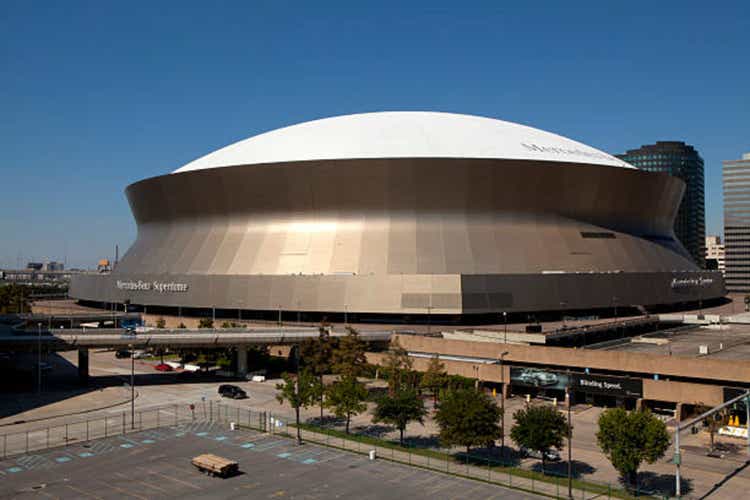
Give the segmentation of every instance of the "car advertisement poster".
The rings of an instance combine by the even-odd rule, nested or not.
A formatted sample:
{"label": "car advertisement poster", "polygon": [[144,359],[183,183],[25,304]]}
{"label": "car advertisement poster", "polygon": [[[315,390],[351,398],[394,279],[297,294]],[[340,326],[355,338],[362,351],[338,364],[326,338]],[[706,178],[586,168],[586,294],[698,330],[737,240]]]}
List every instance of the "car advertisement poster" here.
{"label": "car advertisement poster", "polygon": [[570,384],[571,389],[577,392],[612,396],[617,397],[642,397],[643,391],[642,380],[636,378],[618,377],[560,372],[531,368],[511,367],[510,374],[511,384],[519,386],[535,387],[543,389],[565,390]]}
{"label": "car advertisement poster", "polygon": [[550,389],[565,390],[569,383],[569,379],[568,374],[533,368],[519,368],[511,367],[510,371],[511,385],[535,387],[545,389]]}

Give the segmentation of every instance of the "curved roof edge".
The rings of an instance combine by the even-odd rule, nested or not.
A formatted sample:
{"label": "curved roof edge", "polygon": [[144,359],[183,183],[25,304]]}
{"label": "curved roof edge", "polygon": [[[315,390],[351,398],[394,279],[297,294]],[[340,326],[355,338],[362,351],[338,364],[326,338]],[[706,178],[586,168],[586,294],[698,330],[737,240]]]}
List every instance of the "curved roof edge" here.
{"label": "curved roof edge", "polygon": [[179,173],[197,170],[233,166],[316,160],[397,158],[456,158],[509,159],[580,163],[628,168],[636,168],[623,161],[597,149],[559,135],[516,123],[470,115],[436,112],[404,112],[377,112],[338,116],[305,122],[266,132],[232,144],[192,161],[171,173]]}

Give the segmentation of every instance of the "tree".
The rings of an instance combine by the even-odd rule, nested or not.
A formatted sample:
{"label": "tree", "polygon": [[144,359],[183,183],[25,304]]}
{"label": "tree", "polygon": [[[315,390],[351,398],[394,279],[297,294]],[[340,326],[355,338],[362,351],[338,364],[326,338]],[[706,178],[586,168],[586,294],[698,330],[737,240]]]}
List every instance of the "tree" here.
{"label": "tree", "polygon": [[201,318],[199,321],[198,328],[201,329],[211,329],[214,327],[214,323],[212,319],[210,318]]}
{"label": "tree", "polygon": [[177,328],[180,329],[185,329],[187,328],[185,324],[182,322],[180,322]]}
{"label": "tree", "polygon": [[710,439],[710,452],[713,453],[715,446],[715,435],[719,430],[721,428],[727,425],[729,420],[729,416],[725,411],[721,411],[712,415],[705,420],[705,423],[709,431]]}
{"label": "tree", "polygon": [[539,452],[542,458],[542,471],[544,472],[547,452],[553,447],[559,449],[563,447],[564,439],[568,436],[569,428],[564,415],[554,407],[545,405],[546,406],[531,406],[516,411],[513,416],[515,422],[510,433],[511,438],[521,447]]}
{"label": "tree", "polygon": [[318,396],[319,396],[320,418],[322,424],[324,403],[324,375],[330,372],[332,368],[334,345],[327,328],[321,326],[319,329],[319,336],[315,339],[310,339],[302,343],[300,347],[300,358],[303,366],[311,371],[318,379],[318,384],[320,388]]}
{"label": "tree", "polygon": [[303,370],[295,377],[287,373],[282,374],[283,383],[277,384],[276,388],[279,392],[276,397],[280,404],[286,401],[292,406],[295,411],[296,430],[297,438],[297,445],[302,443],[300,428],[300,408],[308,408],[315,400],[315,387],[317,379],[309,371]]}
{"label": "tree", "polygon": [[326,406],[330,408],[338,418],[346,418],[346,432],[348,435],[350,426],[351,416],[364,412],[367,408],[365,401],[368,395],[367,388],[353,376],[346,376],[326,388]]}
{"label": "tree", "polygon": [[362,374],[367,361],[365,354],[365,343],[360,339],[356,330],[350,327],[348,329],[348,335],[340,338],[337,347],[333,350],[332,365],[332,371],[345,377],[356,377]]}
{"label": "tree", "polygon": [[444,445],[448,446],[459,445],[465,446],[468,454],[472,446],[483,446],[493,442],[501,436],[501,430],[499,424],[500,410],[495,403],[489,396],[471,389],[460,389],[446,393],[439,405],[435,418],[440,428],[439,436]]}
{"label": "tree", "polygon": [[379,399],[374,414],[373,422],[377,423],[381,422],[392,425],[399,429],[400,433],[399,443],[403,446],[403,437],[404,431],[408,423],[412,421],[416,421],[423,425],[423,418],[426,414],[423,401],[414,389],[402,389],[391,395],[387,395]]}
{"label": "tree", "polygon": [[613,408],[605,411],[599,416],[598,423],[599,429],[596,435],[599,447],[608,457],[612,464],[628,484],[635,485],[637,478],[637,472],[642,462],[646,462],[650,464],[663,457],[669,446],[670,438],[664,423],[647,410],[628,412],[621,408]]}
{"label": "tree", "polygon": [[166,322],[164,318],[163,317],[159,317],[155,322],[156,328],[160,329],[164,329],[166,326]]}
{"label": "tree", "polygon": [[444,364],[440,362],[439,357],[436,355],[431,358],[427,369],[423,374],[420,385],[424,388],[428,389],[433,392],[434,405],[437,406],[438,400],[438,392],[447,383]]}
{"label": "tree", "polygon": [[389,394],[393,395],[404,389],[413,388],[414,382],[411,376],[413,363],[406,350],[401,347],[396,339],[390,346],[384,360],[383,367],[384,371],[388,378]]}

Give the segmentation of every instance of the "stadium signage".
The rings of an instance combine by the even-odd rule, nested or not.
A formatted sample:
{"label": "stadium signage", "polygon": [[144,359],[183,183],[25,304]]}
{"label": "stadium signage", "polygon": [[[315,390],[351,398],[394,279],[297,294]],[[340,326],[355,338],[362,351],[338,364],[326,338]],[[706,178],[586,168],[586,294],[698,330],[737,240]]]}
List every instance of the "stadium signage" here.
{"label": "stadium signage", "polygon": [[707,287],[713,283],[713,278],[708,278],[701,277],[697,278],[673,278],[671,284],[671,289],[676,289],[698,287]]}
{"label": "stadium signage", "polygon": [[529,151],[544,153],[551,153],[559,155],[565,155],[578,156],[588,158],[596,158],[606,160],[612,160],[610,156],[600,152],[583,150],[578,148],[571,148],[548,146],[542,146],[535,144],[520,143],[522,146]]}
{"label": "stadium signage", "polygon": [[129,280],[125,281],[121,280],[117,280],[116,285],[117,289],[129,291],[155,291],[159,293],[173,293],[188,292],[189,285],[185,283],[135,280]]}

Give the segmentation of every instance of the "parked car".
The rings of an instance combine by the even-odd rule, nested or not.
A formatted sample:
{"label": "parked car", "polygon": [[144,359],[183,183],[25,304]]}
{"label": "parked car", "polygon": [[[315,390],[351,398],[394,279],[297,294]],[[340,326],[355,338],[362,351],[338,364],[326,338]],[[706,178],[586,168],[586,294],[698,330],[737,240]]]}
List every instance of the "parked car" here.
{"label": "parked car", "polygon": [[131,352],[129,350],[125,349],[120,349],[115,352],[115,357],[118,359],[128,358],[131,356]]}
{"label": "parked car", "polygon": [[248,397],[246,392],[244,390],[237,386],[229,384],[223,384],[219,386],[218,391],[219,395],[226,398],[237,399],[245,399]]}
{"label": "parked car", "polygon": [[154,366],[155,370],[163,372],[168,372],[173,371],[173,367],[165,363],[161,363]]}
{"label": "parked car", "polygon": [[52,366],[49,363],[45,362],[40,362],[39,365],[39,369],[44,372],[50,371],[52,370]]}
{"label": "parked car", "polygon": [[[531,458],[542,459],[542,455],[540,451],[536,450],[532,450],[524,448],[521,448],[520,450],[523,456],[529,457]],[[555,449],[550,449],[545,452],[545,459],[548,461],[559,461],[561,458],[559,452]]]}

